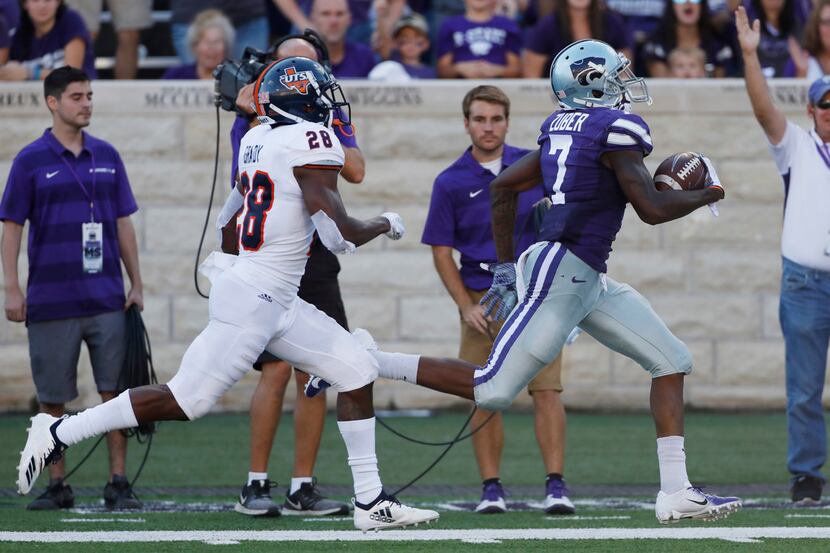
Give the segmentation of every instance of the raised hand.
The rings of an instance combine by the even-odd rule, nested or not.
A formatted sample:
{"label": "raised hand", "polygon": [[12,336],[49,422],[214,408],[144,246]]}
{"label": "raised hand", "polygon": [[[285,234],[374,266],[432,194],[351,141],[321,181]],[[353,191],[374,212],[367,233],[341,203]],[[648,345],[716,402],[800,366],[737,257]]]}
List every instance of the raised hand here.
{"label": "raised hand", "polygon": [[756,19],[750,24],[744,6],[739,6],[735,13],[736,23],[736,27],[739,41],[742,51],[746,54],[751,54],[756,52],[760,41],[760,21]]}

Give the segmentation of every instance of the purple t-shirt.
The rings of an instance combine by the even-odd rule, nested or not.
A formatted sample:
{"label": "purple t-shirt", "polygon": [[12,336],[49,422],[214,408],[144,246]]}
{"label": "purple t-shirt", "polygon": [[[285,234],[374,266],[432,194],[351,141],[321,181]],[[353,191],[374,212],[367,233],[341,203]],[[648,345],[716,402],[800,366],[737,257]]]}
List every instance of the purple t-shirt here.
{"label": "purple t-shirt", "polygon": [[[547,76],[550,62],[556,54],[569,45],[572,41],[561,33],[559,22],[555,13],[542,18],[526,35],[525,48],[538,54],[546,55],[550,58],[543,71],[545,77]],[[629,31],[623,18],[618,14],[607,9],[603,15],[603,36],[597,38],[607,43],[616,50],[627,49],[634,50],[634,41],[633,36]]]}
{"label": "purple t-shirt", "polygon": [[[488,289],[492,282],[492,274],[480,267],[481,262],[492,263],[497,261],[492,229],[489,186],[495,175],[473,158],[470,146],[464,154],[435,179],[428,213],[421,242],[433,246],[450,246],[461,253],[461,277],[466,287],[475,290]],[[544,196],[541,185],[519,194],[514,243],[517,256],[535,241],[534,229],[530,219],[533,204]],[[530,151],[505,145],[502,160],[502,168],[508,167]]]}
{"label": "purple t-shirt", "polygon": [[[23,224],[29,220],[28,250],[29,270],[27,289],[27,321],[32,322],[89,316],[122,309],[125,301],[117,229],[117,219],[131,215],[137,208],[121,157],[109,143],[84,133],[84,148],[78,157],[63,147],[48,128],[42,136],[24,148],[14,159],[0,205],[0,220]],[[103,224],[103,270],[95,274],[84,274],[82,255],[82,224],[90,221],[90,197],[94,203],[94,220]]]}
{"label": "purple t-shirt", "polygon": [[[766,78],[795,77],[796,73],[795,64],[790,55],[788,44],[789,36],[784,36],[776,29],[769,25],[764,29],[762,24],[760,40],[757,51],[763,72]],[[792,12],[794,28],[792,30],[793,35],[797,38],[804,24],[804,16],[800,3],[796,2],[792,4]],[[750,2],[745,0],[743,4],[746,9],[749,20],[758,19],[758,15]]]}
{"label": "purple t-shirt", "polygon": [[0,13],[0,48],[9,48],[11,43],[11,37],[10,33],[9,26],[6,19],[2,13]]}
{"label": "purple t-shirt", "polygon": [[194,80],[198,79],[196,64],[184,64],[168,68],[164,73],[161,78],[171,80]]}
{"label": "purple t-shirt", "polygon": [[332,73],[337,79],[350,78],[365,78],[376,64],[376,58],[372,49],[368,46],[360,43],[346,42],[344,48],[344,58],[338,64],[332,64]]}
{"label": "purple t-shirt", "polygon": [[67,44],[76,38],[80,38],[84,42],[85,48],[84,60],[81,69],[92,79],[97,77],[94,64],[94,54],[90,35],[80,15],[74,10],[67,8],[62,15],[57,19],[53,28],[46,34],[38,38],[32,38],[31,43],[27,45],[23,43],[23,38],[18,30],[13,39],[10,52],[10,59],[18,61],[26,65],[37,65],[44,69],[52,70],[64,66],[64,49]]}
{"label": "purple t-shirt", "polygon": [[627,201],[614,172],[602,164],[600,157],[605,152],[625,150],[637,151],[647,155],[652,151],[651,131],[640,116],[611,108],[591,108],[578,110],[558,110],[544,121],[538,141],[542,153],[541,163],[545,192],[553,204],[543,220],[539,235],[541,239],[560,242],[583,261],[597,271],[603,273],[607,271],[606,263],[614,240],[620,228]]}
{"label": "purple t-shirt", "polygon": [[[699,47],[703,49],[706,55],[706,64],[715,67],[725,67],[730,65],[734,58],[734,53],[730,45],[718,37],[713,37],[707,41],[701,41]],[[643,51],[642,55],[645,60],[653,60],[668,63],[668,57],[674,45],[665,43],[659,40],[656,36],[653,35],[643,46]]]}
{"label": "purple t-shirt", "polygon": [[417,79],[432,79],[436,78],[436,71],[434,67],[429,66],[425,65],[415,66],[402,63],[403,67],[410,76]]}
{"label": "purple t-shirt", "polygon": [[[8,30],[10,33],[16,29],[19,23],[20,13],[20,4],[19,0],[0,0],[0,12],[4,17],[8,26]],[[9,36],[11,39],[11,34]]]}
{"label": "purple t-shirt", "polygon": [[[352,25],[357,25],[369,21],[369,16],[372,5],[372,0],[348,0],[348,4],[351,15],[351,21]],[[298,6],[306,16],[310,16],[313,0],[298,0],[297,2]]]}
{"label": "purple t-shirt", "polygon": [[521,48],[521,32],[517,24],[512,20],[506,17],[498,15],[486,22],[474,22],[467,19],[465,15],[460,15],[446,18],[441,26],[438,37],[436,50],[438,59],[450,52],[454,63],[479,60],[487,61],[499,65],[507,65],[507,53],[519,55]]}

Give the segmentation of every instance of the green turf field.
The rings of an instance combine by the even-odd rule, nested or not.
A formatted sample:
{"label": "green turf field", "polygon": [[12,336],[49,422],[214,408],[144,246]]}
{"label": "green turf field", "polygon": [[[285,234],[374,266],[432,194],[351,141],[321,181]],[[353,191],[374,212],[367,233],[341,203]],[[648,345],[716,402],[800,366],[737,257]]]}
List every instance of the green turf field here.
{"label": "green turf field", "polygon": [[[662,526],[655,521],[652,504],[658,481],[653,425],[648,414],[569,414],[566,474],[579,513],[572,517],[549,517],[537,509],[543,497],[544,471],[534,439],[532,415],[518,413],[505,416],[506,443],[501,472],[512,511],[506,515],[480,516],[464,510],[478,500],[479,479],[469,440],[455,447],[436,468],[400,497],[406,501],[439,510],[442,519],[425,529],[363,534],[353,530],[350,518],[304,519],[297,517],[253,519],[231,512],[235,493],[247,474],[247,416],[211,416],[194,423],[164,423],[156,436],[148,463],[135,489],[149,509],[139,513],[109,513],[103,510],[100,494],[106,471],[106,454],[103,445],[69,481],[76,490],[76,510],[42,513],[25,512],[26,499],[13,495],[17,454],[25,438],[26,416],[0,417],[0,478],[0,551],[66,551],[66,541],[85,541],[70,545],[72,551],[112,551],[116,545],[100,540],[122,540],[117,551],[273,551],[278,542],[293,541],[291,548],[306,551],[355,550],[450,551],[496,550],[525,551],[564,545],[574,551],[830,551],[830,508],[793,508],[787,501],[785,457],[785,421],[783,413],[741,414],[692,413],[687,420],[688,470],[693,481],[721,494],[740,492],[747,500],[746,508],[726,520]],[[390,492],[420,473],[442,449],[411,444],[378,427],[378,452],[383,480]],[[351,481],[343,448],[333,418],[328,421],[316,472],[323,490],[346,501]],[[446,440],[454,436],[466,418],[466,413],[441,413],[428,418],[391,418],[386,421],[402,431],[425,440]],[[271,479],[286,483],[291,476],[293,420],[285,416],[271,460]],[[128,476],[132,477],[145,448],[131,441]],[[69,468],[91,447],[91,442],[69,450]]]}

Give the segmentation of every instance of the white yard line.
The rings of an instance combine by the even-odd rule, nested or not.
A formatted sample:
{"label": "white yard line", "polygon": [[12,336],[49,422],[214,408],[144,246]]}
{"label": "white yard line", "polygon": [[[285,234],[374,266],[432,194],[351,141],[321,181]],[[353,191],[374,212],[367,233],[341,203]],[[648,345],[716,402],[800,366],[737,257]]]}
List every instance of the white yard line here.
{"label": "white yard line", "polygon": [[145,523],[147,521],[142,518],[65,518],[60,520],[64,523],[88,523],[111,522]]}
{"label": "white yard line", "polygon": [[190,542],[223,543],[247,542],[324,541],[459,541],[471,543],[483,543],[510,540],[625,540],[648,539],[680,539],[685,540],[716,539],[741,542],[762,539],[830,539],[830,527],[747,527],[725,528],[673,528],[524,529],[481,529],[469,530],[447,529],[422,530],[418,529],[363,533],[359,531],[322,531],[318,530],[276,531],[110,531],[84,532],[0,532],[0,542],[24,542],[47,543],[82,542],[112,543],[117,542]]}

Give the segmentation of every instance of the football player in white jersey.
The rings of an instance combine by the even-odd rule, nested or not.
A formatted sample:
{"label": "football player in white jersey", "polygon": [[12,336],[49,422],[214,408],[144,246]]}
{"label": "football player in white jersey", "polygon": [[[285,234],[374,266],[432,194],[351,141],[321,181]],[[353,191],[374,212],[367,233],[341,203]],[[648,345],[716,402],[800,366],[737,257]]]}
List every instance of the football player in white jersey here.
{"label": "football player in white jersey", "polygon": [[28,494],[44,466],[68,447],[98,434],[160,420],[193,420],[207,413],[220,397],[247,372],[263,350],[324,379],[339,393],[337,404],[338,426],[345,443],[354,481],[354,524],[362,530],[407,526],[438,519],[438,512],[405,506],[383,491],[375,451],[375,425],[371,387],[378,374],[378,362],[345,330],[315,307],[296,297],[314,231],[334,253],[348,252],[382,234],[398,240],[404,233],[402,219],[392,212],[364,221],[348,217],[337,189],[337,177],[345,156],[330,127],[333,111],[348,115],[350,108],[334,78],[318,63],[300,56],[272,63],[257,80],[254,93],[260,125],[249,131],[242,140],[239,157],[239,184],[220,214],[221,227],[242,207],[238,256],[213,252],[200,269],[212,281],[208,325],[187,349],[177,373],[168,384],[145,386],[129,390],[103,404],[61,419],[44,414],[34,416],[18,470],[18,492]]}

